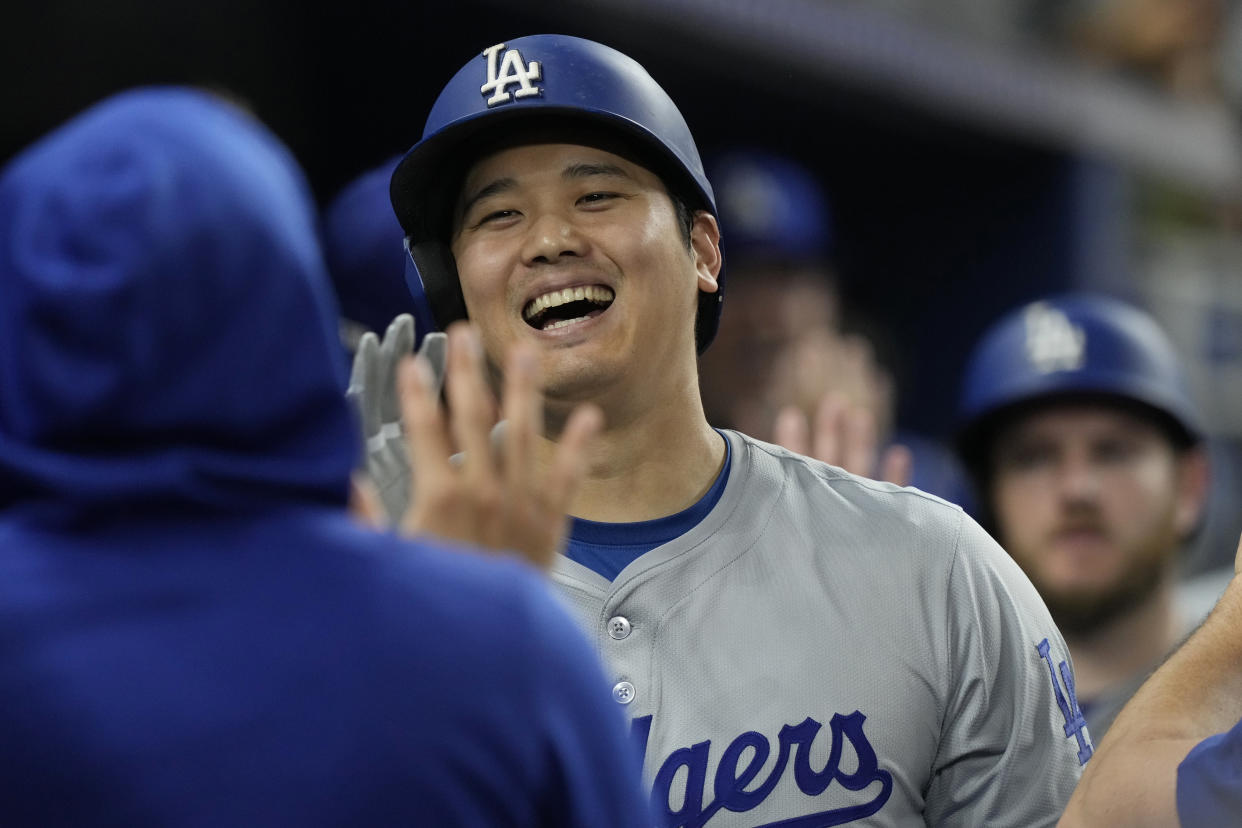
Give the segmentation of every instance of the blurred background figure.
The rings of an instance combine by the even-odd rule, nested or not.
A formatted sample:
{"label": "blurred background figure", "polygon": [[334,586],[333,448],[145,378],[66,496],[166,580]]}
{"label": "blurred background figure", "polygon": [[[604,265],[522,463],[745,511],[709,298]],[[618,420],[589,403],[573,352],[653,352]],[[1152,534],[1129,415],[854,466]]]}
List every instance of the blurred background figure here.
{"label": "blurred background figure", "polygon": [[1226,0],[1097,0],[1090,2],[1063,0],[1049,5],[1060,9],[1059,35],[1070,48],[1098,65],[1179,96],[1202,99],[1219,97],[1225,92],[1221,50],[1226,34]]}
{"label": "blurred background figure", "polygon": [[[171,79],[215,84],[239,91],[304,162],[318,202],[327,206],[366,167],[407,146],[413,118],[430,107],[443,82],[442,70],[477,52],[480,37],[549,30],[601,40],[630,53],[668,83],[708,155],[743,145],[794,158],[814,171],[831,196],[831,258],[840,276],[838,297],[853,310],[840,317],[848,333],[860,333],[897,390],[896,442],[911,445],[911,433],[950,440],[956,391],[970,347],[987,324],[1009,309],[1050,293],[1089,289],[1133,300],[1153,314],[1180,350],[1210,438],[1215,482],[1242,492],[1242,117],[1242,4],[1228,0],[770,0],[758,6],[689,0],[671,14],[662,4],[568,0],[554,5],[475,0],[440,6],[371,0],[334,6],[328,15],[291,14],[287,3],[228,0],[207,8],[143,0],[85,11],[80,2],[14,4],[0,32],[0,58],[23,83],[0,87],[0,159],[7,159],[86,104],[134,83]],[[1242,528],[1242,516],[1213,506],[1186,559],[1188,573],[1225,563]],[[857,308],[869,312],[873,326],[860,328]],[[930,464],[914,462],[916,483]]]}
{"label": "blurred background figure", "polygon": [[329,272],[341,310],[342,322],[342,340],[349,352],[354,352],[363,333],[370,331],[382,337],[398,314],[408,313],[414,317],[415,336],[414,347],[418,347],[426,334],[436,329],[422,296],[421,284],[417,279],[407,280],[408,257],[403,248],[404,234],[393,211],[389,197],[389,182],[400,156],[395,156],[354,178],[333,198],[323,212],[322,235]]}
{"label": "blurred background figure", "polygon": [[713,347],[700,358],[702,393],[709,421],[814,456],[860,474],[916,486],[958,501],[965,495],[962,479],[953,457],[934,441],[896,430],[896,389],[892,375],[882,363],[870,336],[859,331],[875,328],[855,310],[844,308],[832,257],[833,223],[829,201],[812,171],[791,158],[752,148],[737,148],[715,156],[707,170],[717,195],[728,279],[728,300]]}
{"label": "blurred background figure", "polygon": [[1231,50],[1236,49],[1236,4],[1226,0],[997,0],[985,4],[968,0],[844,0],[858,6],[971,42],[1054,54],[1173,96],[1199,100],[1216,99],[1237,91],[1239,77]]}
{"label": "blurred background figure", "polygon": [[365,450],[365,476],[360,475],[358,505],[366,503],[366,492],[373,490],[382,510],[373,516],[379,525],[398,526],[411,501],[411,478],[396,391],[396,374],[401,358],[417,350],[429,360],[439,389],[444,370],[444,334],[437,332],[422,287],[403,244],[404,234],[390,204],[388,185],[400,156],[394,156],[352,180],[334,197],[322,213],[321,231],[329,273],[341,310],[340,333],[342,344],[353,360],[348,397],[357,405]]}
{"label": "blurred background figure", "polygon": [[34,144],[0,173],[0,730],[0,821],[5,825],[75,826],[608,825],[649,826],[638,783],[638,764],[590,651],[536,572],[523,565],[362,529],[344,511],[358,449],[313,200],[293,156],[258,121],[210,94],[182,88],[151,88],[111,96]]}
{"label": "blurred background figure", "polygon": [[[704,404],[710,422],[771,441],[777,415],[784,404],[795,403],[811,411],[834,379],[845,389],[841,370],[827,363],[844,361],[836,276],[830,264],[832,222],[827,201],[811,173],[790,159],[751,149],[740,149],[709,160],[708,174],[716,193],[729,276],[729,308],[724,314],[713,346],[700,360]],[[891,380],[875,363],[874,356],[863,340],[851,339],[849,402],[867,408],[886,431],[891,407]],[[796,349],[831,371],[798,375],[797,360],[788,357]],[[776,377],[777,364],[782,362],[782,376]]]}
{"label": "blurred background figure", "polygon": [[968,364],[960,401],[959,451],[976,484],[982,521],[1026,572],[1047,603],[1071,650],[1078,697],[1094,741],[1098,743],[1118,711],[1161,659],[1201,618],[1204,608],[1179,604],[1176,588],[1179,550],[1200,524],[1207,496],[1209,475],[1201,417],[1189,394],[1182,366],[1167,336],[1145,312],[1111,297],[1076,292],[1028,304],[998,320],[982,337]]}

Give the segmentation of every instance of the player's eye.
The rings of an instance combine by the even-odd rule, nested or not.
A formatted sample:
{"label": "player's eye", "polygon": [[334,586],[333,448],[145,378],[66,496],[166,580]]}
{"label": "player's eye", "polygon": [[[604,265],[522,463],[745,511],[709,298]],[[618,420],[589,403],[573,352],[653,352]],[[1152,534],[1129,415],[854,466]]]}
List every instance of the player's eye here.
{"label": "player's eye", "polygon": [[1139,454],[1139,447],[1136,441],[1118,438],[1117,439],[1103,440],[1093,446],[1092,454],[1095,460],[1102,463],[1125,463]]}
{"label": "player's eye", "polygon": [[1021,443],[1007,447],[998,453],[998,464],[1002,469],[1012,472],[1031,472],[1046,468],[1053,464],[1056,459],[1056,451],[1052,446],[1038,443]]}
{"label": "player's eye", "polygon": [[603,191],[598,191],[585,194],[578,199],[579,203],[587,206],[600,205],[619,197],[619,193]]}
{"label": "player's eye", "polygon": [[482,214],[478,220],[473,223],[473,226],[478,227],[488,224],[502,223],[506,220],[518,216],[518,211],[509,209],[500,209],[486,212]]}

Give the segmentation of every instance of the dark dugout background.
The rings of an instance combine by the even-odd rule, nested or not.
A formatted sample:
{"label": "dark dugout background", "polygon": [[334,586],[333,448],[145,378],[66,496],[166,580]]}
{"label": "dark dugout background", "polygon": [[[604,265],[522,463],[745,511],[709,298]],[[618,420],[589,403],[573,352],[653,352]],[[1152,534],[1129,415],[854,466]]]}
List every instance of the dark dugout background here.
{"label": "dark dugout background", "polygon": [[[459,2],[441,5],[364,0],[330,5],[230,0],[197,5],[139,0],[116,3],[52,0],[11,10],[3,39],[4,74],[0,158],[5,159],[91,102],[130,85],[168,82],[201,84],[233,91],[287,142],[305,167],[318,197],[325,202],[355,174],[416,142],[437,90],[457,69],[487,45],[525,34],[552,31],[600,39],[638,58],[679,102],[704,152],[737,143],[767,147],[799,157],[823,175],[835,212],[838,263],[860,326],[904,333],[880,340],[904,387],[903,420],[925,432],[946,429],[962,350],[995,310],[1072,278],[1070,231],[1057,217],[1073,175],[1056,150],[985,131],[928,107],[861,89],[846,76],[836,85],[782,63],[779,55],[764,57],[674,28],[573,4],[555,12],[522,11],[516,3]],[[939,379],[923,387],[916,377]]]}
{"label": "dark dugout background", "polygon": [[[1076,285],[1143,299],[1132,269],[1136,221],[1128,193],[1136,177],[1155,176],[1201,199],[1242,202],[1242,159],[1233,115],[1141,93],[1025,38],[981,39],[941,26],[872,13],[867,4],[818,0],[569,0],[556,4],[464,0],[444,4],[367,0],[331,4],[233,0],[198,4],[130,0],[108,3],[49,0],[7,8],[0,37],[0,162],[97,99],[130,86],[155,83],[195,83],[236,93],[286,141],[307,170],[317,197],[324,204],[352,177],[415,143],[440,85],[485,47],[526,33],[557,32],[599,39],[639,59],[680,104],[705,156],[718,148],[749,144],[793,155],[819,173],[833,205],[836,260],[853,326],[872,334],[899,384],[901,426],[939,439],[949,435],[961,368],[970,345],[990,320],[1025,299]],[[1225,332],[1221,341],[1188,344],[1188,358],[1242,364],[1242,309],[1236,319],[1213,320],[1207,327]],[[1041,5],[1013,0],[1015,33],[1030,28],[1021,8]],[[1237,424],[1217,416],[1219,428],[1236,444]],[[1200,385],[1215,387],[1215,362]]]}

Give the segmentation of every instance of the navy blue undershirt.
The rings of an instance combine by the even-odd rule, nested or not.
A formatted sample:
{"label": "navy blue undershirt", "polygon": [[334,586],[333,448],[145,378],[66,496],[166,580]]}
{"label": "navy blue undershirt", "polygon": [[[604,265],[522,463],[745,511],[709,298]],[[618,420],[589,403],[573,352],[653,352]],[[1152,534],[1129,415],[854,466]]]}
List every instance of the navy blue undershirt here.
{"label": "navy blue undershirt", "polygon": [[569,558],[594,571],[611,581],[630,563],[645,553],[684,534],[697,525],[714,507],[723,493],[731,465],[731,447],[725,438],[726,456],[722,469],[712,486],[698,502],[676,514],[652,520],[628,523],[608,523],[572,518],[569,543],[566,554]]}

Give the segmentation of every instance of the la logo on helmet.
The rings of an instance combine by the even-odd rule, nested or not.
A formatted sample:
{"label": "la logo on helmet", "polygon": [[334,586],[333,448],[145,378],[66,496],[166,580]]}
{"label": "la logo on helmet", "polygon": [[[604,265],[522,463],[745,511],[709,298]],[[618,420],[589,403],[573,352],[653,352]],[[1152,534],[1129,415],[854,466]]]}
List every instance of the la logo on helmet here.
{"label": "la logo on helmet", "polygon": [[1049,373],[1057,371],[1074,371],[1083,367],[1085,352],[1085,331],[1076,325],[1061,311],[1043,302],[1037,302],[1029,306],[1024,315],[1027,355],[1034,368],[1040,373]]}
{"label": "la logo on helmet", "polygon": [[[492,93],[486,102],[489,108],[498,104],[507,102],[513,99],[540,95],[542,90],[531,82],[541,80],[541,64],[537,61],[532,61],[527,65],[517,49],[506,50],[502,58],[498,59],[500,52],[505,49],[505,43],[499,43],[483,51],[482,55],[487,58],[487,82],[481,86],[480,92],[485,95]],[[506,88],[516,83],[519,87],[511,96]]]}

